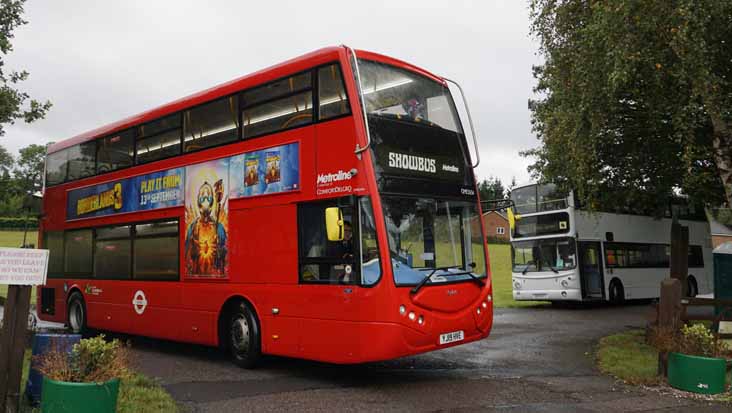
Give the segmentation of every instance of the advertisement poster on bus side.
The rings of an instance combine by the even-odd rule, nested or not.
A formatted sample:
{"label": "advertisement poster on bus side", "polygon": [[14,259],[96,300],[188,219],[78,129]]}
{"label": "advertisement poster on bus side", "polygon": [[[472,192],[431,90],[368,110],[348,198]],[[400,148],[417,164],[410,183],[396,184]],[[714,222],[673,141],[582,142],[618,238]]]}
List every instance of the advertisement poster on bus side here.
{"label": "advertisement poster on bus side", "polygon": [[186,225],[185,246],[185,268],[187,276],[192,277],[223,278],[228,274],[228,212],[229,176],[229,157],[186,167],[185,221]]}
{"label": "advertisement poster on bus side", "polygon": [[172,169],[82,188],[69,191],[67,197],[67,208],[66,219],[70,220],[103,216],[115,214],[179,206],[183,205],[183,187],[185,179],[183,167]]}
{"label": "advertisement poster on bus side", "polygon": [[299,179],[299,143],[287,144],[230,157],[230,179],[231,189],[229,193],[231,198],[236,198],[291,191],[299,189],[300,185]]}

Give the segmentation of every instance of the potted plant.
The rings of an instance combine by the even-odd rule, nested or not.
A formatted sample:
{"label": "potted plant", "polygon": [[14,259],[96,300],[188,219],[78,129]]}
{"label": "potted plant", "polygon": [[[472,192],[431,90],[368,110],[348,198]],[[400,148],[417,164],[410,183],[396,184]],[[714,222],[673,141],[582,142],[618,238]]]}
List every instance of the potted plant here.
{"label": "potted plant", "polygon": [[684,325],[679,333],[675,334],[674,339],[668,342],[668,383],[673,387],[687,391],[708,394],[717,394],[725,391],[726,383],[726,361],[725,357],[729,352],[728,347],[702,323],[693,325]]}
{"label": "potted plant", "polygon": [[73,346],[70,353],[55,349],[38,356],[39,365],[38,369],[44,377],[42,386],[41,405],[42,412],[115,412],[120,381],[129,375],[127,351],[118,340],[105,341],[104,335],[81,340]]}

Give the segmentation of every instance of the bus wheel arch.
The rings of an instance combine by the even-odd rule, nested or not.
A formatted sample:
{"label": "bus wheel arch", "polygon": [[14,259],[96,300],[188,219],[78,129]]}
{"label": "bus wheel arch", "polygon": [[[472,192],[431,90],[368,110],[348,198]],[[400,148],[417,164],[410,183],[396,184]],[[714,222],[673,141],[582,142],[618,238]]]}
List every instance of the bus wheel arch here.
{"label": "bus wheel arch", "polygon": [[609,288],[609,301],[615,304],[622,304],[625,299],[624,287],[621,280],[618,278],[614,278],[610,281]]}
{"label": "bus wheel arch", "polygon": [[66,321],[69,328],[74,334],[83,334],[87,328],[88,315],[87,308],[82,292],[77,288],[72,288],[69,292],[66,303]]}
{"label": "bus wheel arch", "polygon": [[234,363],[243,368],[250,368],[255,367],[261,356],[261,323],[257,313],[250,301],[241,296],[231,296],[224,304],[219,312],[218,323],[218,337],[219,347],[228,354]]}
{"label": "bus wheel arch", "polygon": [[698,284],[695,277],[691,274],[687,276],[687,295],[692,298],[696,296],[699,292],[698,288]]}

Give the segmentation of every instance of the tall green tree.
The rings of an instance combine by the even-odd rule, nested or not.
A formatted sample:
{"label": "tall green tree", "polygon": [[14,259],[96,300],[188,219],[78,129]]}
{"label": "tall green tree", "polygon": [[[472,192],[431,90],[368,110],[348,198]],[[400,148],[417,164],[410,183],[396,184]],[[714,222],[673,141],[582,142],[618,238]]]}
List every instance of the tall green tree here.
{"label": "tall green tree", "polygon": [[0,201],[7,198],[13,186],[11,172],[14,164],[14,160],[12,156],[4,147],[0,145]]}
{"label": "tall green tree", "polygon": [[43,180],[44,162],[47,147],[43,145],[32,144],[19,150],[19,155],[13,173],[17,187],[22,193],[26,194],[33,193],[41,189]]}
{"label": "tall green tree", "polygon": [[14,37],[14,30],[27,23],[22,17],[25,0],[0,0],[0,124],[0,136],[5,135],[4,125],[13,124],[16,120],[21,119],[28,123],[43,118],[52,105],[49,101],[41,102],[31,98],[29,94],[18,89],[16,87],[30,75],[25,69],[19,71],[5,69],[5,57],[13,50],[11,41]]}
{"label": "tall green tree", "polygon": [[481,201],[486,201],[499,199],[503,199],[505,195],[506,191],[499,177],[490,177],[481,181],[478,185],[479,194]]}
{"label": "tall green tree", "polygon": [[640,206],[661,213],[670,195],[680,191],[707,204],[732,203],[732,15],[732,0],[622,0],[610,1],[588,0],[530,0],[531,32],[539,41],[544,63],[534,68],[537,98],[529,102],[533,129],[542,145],[526,151],[522,154],[536,158],[530,169],[536,178],[557,182],[566,189],[575,189],[578,197],[591,205]]}

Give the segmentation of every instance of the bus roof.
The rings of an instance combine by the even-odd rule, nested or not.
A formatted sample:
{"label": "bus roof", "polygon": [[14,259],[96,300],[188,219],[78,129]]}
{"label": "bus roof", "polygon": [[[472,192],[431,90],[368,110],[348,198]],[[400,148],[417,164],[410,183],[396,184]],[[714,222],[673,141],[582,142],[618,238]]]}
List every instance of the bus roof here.
{"label": "bus roof", "polygon": [[[300,56],[218,85],[123,119],[80,134],[53,144],[48,147],[48,153],[53,153],[63,149],[133,127],[200,104],[252,87],[335,60],[339,57],[339,53],[345,53],[345,46],[329,46]],[[359,58],[364,58],[394,65],[416,72],[440,83],[445,84],[444,79],[425,70],[400,60],[376,53],[360,50],[355,50]]]}

